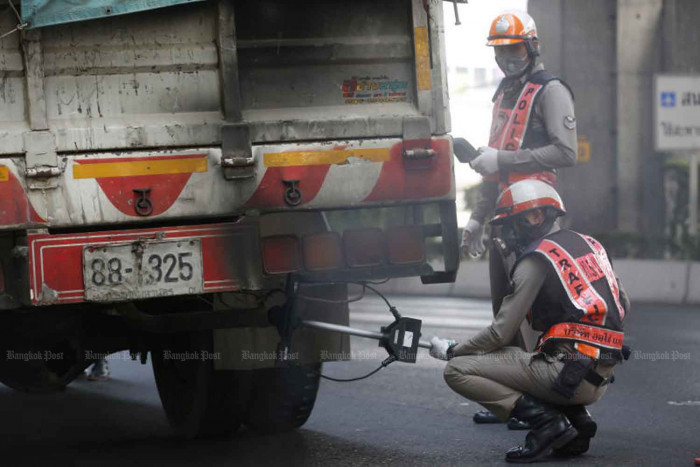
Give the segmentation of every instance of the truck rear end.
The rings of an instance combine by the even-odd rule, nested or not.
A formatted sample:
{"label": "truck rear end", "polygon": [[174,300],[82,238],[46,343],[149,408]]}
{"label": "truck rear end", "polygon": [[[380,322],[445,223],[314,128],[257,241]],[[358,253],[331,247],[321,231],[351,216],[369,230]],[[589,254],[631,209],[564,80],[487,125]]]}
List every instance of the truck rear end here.
{"label": "truck rear end", "polygon": [[[348,338],[313,330],[291,332],[290,315],[348,324],[347,284],[418,275],[427,283],[454,281],[458,265],[456,217],[441,4],[419,0],[355,1],[165,1],[176,6],[128,13],[114,9],[27,0],[21,3],[24,31],[0,39],[0,193],[1,301],[5,349],[62,353],[62,358],[33,362],[34,370],[6,357],[0,366],[0,381],[30,391],[64,386],[98,356],[128,348],[143,359],[151,351],[161,400],[177,433],[188,437],[231,432],[241,423],[272,432],[303,424],[313,407],[322,355],[347,355]],[[0,31],[9,30],[20,21],[9,7],[0,17]],[[292,365],[279,365],[281,347],[297,355]],[[438,256],[429,260],[426,246],[438,243]],[[282,318],[273,325],[267,317],[271,308]]]}

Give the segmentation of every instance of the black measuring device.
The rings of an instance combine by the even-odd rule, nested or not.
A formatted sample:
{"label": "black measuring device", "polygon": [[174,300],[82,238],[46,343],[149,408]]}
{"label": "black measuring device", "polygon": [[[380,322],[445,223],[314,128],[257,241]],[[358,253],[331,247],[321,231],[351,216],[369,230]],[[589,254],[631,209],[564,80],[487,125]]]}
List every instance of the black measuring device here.
{"label": "black measuring device", "polygon": [[478,151],[464,138],[453,138],[453,149],[454,153],[458,160],[462,163],[469,163],[478,156]]}

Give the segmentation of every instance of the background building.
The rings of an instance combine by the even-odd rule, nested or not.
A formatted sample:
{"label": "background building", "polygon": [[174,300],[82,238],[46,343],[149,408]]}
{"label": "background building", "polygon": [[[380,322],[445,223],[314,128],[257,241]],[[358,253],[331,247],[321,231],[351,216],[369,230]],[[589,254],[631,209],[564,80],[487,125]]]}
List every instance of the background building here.
{"label": "background building", "polygon": [[691,74],[700,72],[700,50],[695,45],[699,37],[700,1],[689,0],[529,0],[529,12],[536,19],[541,40],[543,61],[551,71],[562,76],[575,90],[578,129],[584,148],[590,150],[590,160],[580,161],[579,166],[562,174],[561,185],[565,199],[573,214],[573,226],[577,229],[593,232],[619,231],[650,236],[669,236],[672,229],[669,223],[679,223],[677,212],[682,212],[688,196],[688,153],[658,153],[654,147],[654,76],[658,73]]}

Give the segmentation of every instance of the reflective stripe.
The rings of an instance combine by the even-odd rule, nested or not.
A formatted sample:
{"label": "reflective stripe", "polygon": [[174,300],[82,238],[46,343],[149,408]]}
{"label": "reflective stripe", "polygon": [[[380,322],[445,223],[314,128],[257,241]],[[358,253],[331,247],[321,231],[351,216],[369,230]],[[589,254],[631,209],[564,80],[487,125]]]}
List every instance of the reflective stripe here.
{"label": "reflective stripe", "polygon": [[508,150],[516,150],[521,148],[524,135],[526,131],[533,108],[532,104],[536,96],[543,87],[543,85],[528,82],[523,88],[519,96],[513,109],[502,109],[501,106],[503,91],[499,96],[496,103],[492,124],[489,145],[494,148]]}
{"label": "reflective stripe", "polygon": [[581,320],[600,325],[604,324],[607,311],[607,306],[605,301],[593,287],[575,259],[562,247],[554,241],[545,239],[538,246],[536,250],[547,258],[553,266],[571,302],[575,307],[585,313]]}
{"label": "reflective stripe", "polygon": [[79,160],[73,167],[73,179],[79,179],[124,177],[148,175],[182,174],[186,173],[207,172],[207,155],[189,155],[188,156],[139,158],[123,161],[116,159],[107,159]]}
{"label": "reflective stripe", "polygon": [[417,86],[419,91],[428,90],[432,89],[431,88],[430,45],[428,31],[428,27],[416,27],[414,30],[415,56]]}
{"label": "reflective stripe", "polygon": [[[520,149],[529,123],[535,97],[544,86],[540,84],[527,83],[522,90],[513,109],[501,108],[504,93],[500,92],[494,105],[490,135],[489,146],[496,149],[515,150]],[[501,179],[501,174],[497,173],[482,177],[486,181],[500,182],[499,191],[503,191],[509,186],[519,181],[527,179],[536,179],[554,186],[556,182],[556,174],[550,171],[529,173],[508,172],[506,181]]]}
{"label": "reflective stripe", "polygon": [[0,182],[4,182],[9,181],[9,171],[8,167],[4,166],[0,166]]}
{"label": "reflective stripe", "polygon": [[574,343],[574,348],[581,353],[590,357],[594,359],[599,359],[600,355],[600,349],[594,346],[593,346],[579,342]]}
{"label": "reflective stripe", "polygon": [[347,163],[348,159],[353,158],[361,159],[371,162],[388,162],[391,158],[391,148],[359,148],[355,149],[331,150],[305,151],[294,151],[275,153],[265,153],[263,157],[265,167],[284,167],[341,164]]}
{"label": "reflective stripe", "polygon": [[509,123],[505,131],[506,134],[501,149],[510,150],[516,150],[521,148],[524,135],[526,131],[533,108],[532,104],[536,96],[544,85],[528,83],[524,88],[519,97],[516,106],[513,110]]}
{"label": "reflective stripe", "polygon": [[[587,325],[580,323],[559,323],[549,328],[545,334],[541,336],[538,346],[539,350],[550,339],[562,339],[580,342],[596,347],[600,347],[615,350],[621,351],[624,339],[624,333]],[[580,346],[577,350],[581,351]]]}
{"label": "reflective stripe", "polygon": [[593,250],[598,260],[598,264],[603,271],[611,291],[620,316],[620,320],[623,321],[625,317],[625,311],[620,301],[620,290],[610,262],[606,252],[600,243],[591,237],[579,234]]}

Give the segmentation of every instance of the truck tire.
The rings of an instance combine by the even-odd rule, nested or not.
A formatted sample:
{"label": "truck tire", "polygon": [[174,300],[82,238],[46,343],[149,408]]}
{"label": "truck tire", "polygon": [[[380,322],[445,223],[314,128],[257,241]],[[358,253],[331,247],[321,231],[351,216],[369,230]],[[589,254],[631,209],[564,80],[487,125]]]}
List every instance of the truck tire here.
{"label": "truck tire", "polygon": [[254,370],[254,380],[251,398],[245,418],[245,424],[252,430],[265,433],[278,433],[293,430],[303,425],[308,419],[313,409],[319,387],[321,363],[309,365],[304,365]]}
{"label": "truck tire", "polygon": [[212,331],[172,334],[163,337],[152,354],[152,361],[155,379],[163,407],[171,427],[177,436],[188,439],[227,436],[239,429],[250,392],[251,375],[249,371],[215,370],[212,355]]}

